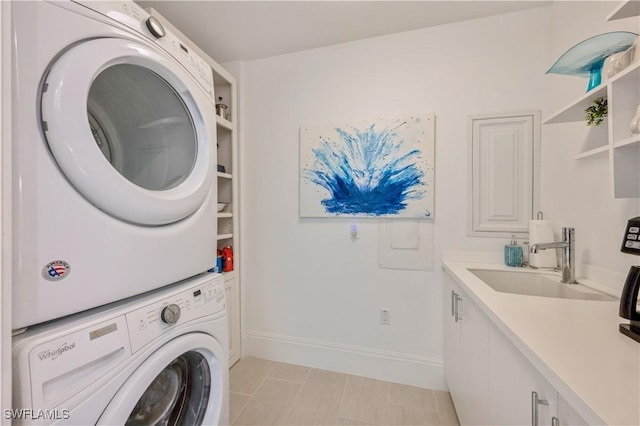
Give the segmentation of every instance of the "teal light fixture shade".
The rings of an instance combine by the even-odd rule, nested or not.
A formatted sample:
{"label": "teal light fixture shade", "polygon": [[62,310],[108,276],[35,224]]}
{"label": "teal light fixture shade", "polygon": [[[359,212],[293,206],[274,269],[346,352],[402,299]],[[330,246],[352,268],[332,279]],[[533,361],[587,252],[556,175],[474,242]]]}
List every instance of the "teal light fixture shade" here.
{"label": "teal light fixture shade", "polygon": [[587,92],[599,85],[601,82],[601,73],[603,64],[605,59],[612,54],[626,50],[632,45],[638,34],[631,32],[619,31],[615,32],[604,33],[587,39],[577,44],[565,52],[553,65],[546,73],[570,75],[585,77],[589,78]]}

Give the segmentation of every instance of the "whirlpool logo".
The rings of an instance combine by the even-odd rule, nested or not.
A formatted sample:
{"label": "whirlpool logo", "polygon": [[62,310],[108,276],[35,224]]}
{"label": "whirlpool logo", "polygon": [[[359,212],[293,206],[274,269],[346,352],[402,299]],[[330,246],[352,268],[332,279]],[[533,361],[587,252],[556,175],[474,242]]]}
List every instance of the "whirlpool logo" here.
{"label": "whirlpool logo", "polygon": [[40,360],[43,361],[48,360],[53,361],[66,352],[75,349],[75,341],[70,344],[66,342],[55,349],[49,349],[42,351],[37,354]]}

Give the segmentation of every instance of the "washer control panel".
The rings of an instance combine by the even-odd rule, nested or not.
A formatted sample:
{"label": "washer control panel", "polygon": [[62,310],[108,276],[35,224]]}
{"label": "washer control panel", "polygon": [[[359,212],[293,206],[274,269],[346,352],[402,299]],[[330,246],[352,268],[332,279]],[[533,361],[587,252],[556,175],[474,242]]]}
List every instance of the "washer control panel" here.
{"label": "washer control panel", "polygon": [[225,309],[226,305],[224,282],[218,275],[217,277],[194,286],[189,289],[138,309],[125,315],[128,327],[132,353],[135,352],[159,336],[177,326],[203,317],[212,315]]}
{"label": "washer control panel", "polygon": [[75,2],[123,24],[139,33],[144,35],[151,41],[159,45],[184,66],[200,83],[210,96],[214,97],[213,74],[212,69],[206,61],[190,49],[175,35],[168,30],[154,17],[141,7],[132,1],[121,0],[117,1],[98,1],[74,0]]}

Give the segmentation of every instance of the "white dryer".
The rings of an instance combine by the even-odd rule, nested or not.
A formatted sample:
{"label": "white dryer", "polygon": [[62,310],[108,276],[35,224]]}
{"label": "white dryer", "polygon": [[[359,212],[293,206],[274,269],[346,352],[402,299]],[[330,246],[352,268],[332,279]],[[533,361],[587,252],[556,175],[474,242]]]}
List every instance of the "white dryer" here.
{"label": "white dryer", "polygon": [[224,282],[220,274],[205,274],[145,295],[33,327],[13,339],[13,408],[10,412],[15,424],[118,425],[227,425],[229,420],[228,377],[228,329]]}
{"label": "white dryer", "polygon": [[90,2],[40,1],[12,3],[13,60],[13,165],[14,329],[54,319],[155,289],[206,271],[214,264],[216,251],[216,148],[215,107],[212,71],[208,64],[135,3],[128,1]]}

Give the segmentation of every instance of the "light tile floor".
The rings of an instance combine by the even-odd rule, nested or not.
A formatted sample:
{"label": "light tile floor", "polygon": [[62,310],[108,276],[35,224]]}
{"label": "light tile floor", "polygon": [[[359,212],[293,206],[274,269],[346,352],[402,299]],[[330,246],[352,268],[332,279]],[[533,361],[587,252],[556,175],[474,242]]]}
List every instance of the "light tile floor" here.
{"label": "light tile floor", "polygon": [[241,359],[230,371],[230,418],[232,425],[430,425],[455,426],[459,425],[449,394],[445,392],[386,382],[362,377],[248,357]]}

